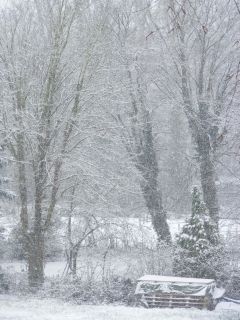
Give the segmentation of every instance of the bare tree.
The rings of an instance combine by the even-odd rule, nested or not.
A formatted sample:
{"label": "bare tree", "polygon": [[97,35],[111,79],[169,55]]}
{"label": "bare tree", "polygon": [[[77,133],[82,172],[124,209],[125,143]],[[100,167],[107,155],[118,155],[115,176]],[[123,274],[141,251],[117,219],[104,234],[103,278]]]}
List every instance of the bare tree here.
{"label": "bare tree", "polygon": [[[167,23],[158,21],[159,16],[153,10],[149,10],[149,18],[154,29],[154,35],[150,41],[156,41],[156,37],[160,38],[161,46],[170,58],[167,63],[168,69],[164,66],[160,68],[162,80],[157,83],[171,100],[183,105],[196,149],[204,200],[212,217],[217,223],[219,218],[219,207],[216,183],[216,159],[219,153],[219,149],[226,135],[225,118],[230,106],[235,79],[236,63],[235,59],[234,34],[236,24],[232,7],[228,2],[220,4],[214,0],[202,1],[198,2],[189,0],[178,1],[170,0],[165,2],[165,8],[161,8],[168,18]],[[169,86],[171,81],[173,93],[168,91],[161,85],[162,81],[168,81]]]}
{"label": "bare tree", "polygon": [[130,42],[133,46],[134,40],[137,47],[138,45],[137,41],[138,33],[135,34],[137,22],[134,18],[134,13],[137,9],[133,1],[129,1],[120,8],[115,8],[115,12],[112,16],[113,21],[111,25],[112,31],[115,37],[116,45],[118,46],[117,53],[116,64],[120,64],[119,68],[122,70],[120,83],[124,83],[124,95],[126,108],[126,112],[116,112],[115,117],[121,128],[122,141],[132,162],[139,172],[141,177],[140,183],[143,197],[147,208],[152,220],[153,227],[156,232],[159,241],[171,242],[171,237],[165,211],[163,207],[162,195],[159,184],[159,166],[155,146],[154,138],[151,115],[151,111],[148,105],[146,88],[147,84],[143,79],[143,69],[139,59],[138,52],[132,52]]}
{"label": "bare tree", "polygon": [[[39,0],[16,5],[1,13],[0,20],[1,27],[0,44],[1,82],[4,95],[4,107],[2,111],[2,117],[4,125],[2,129],[7,145],[15,161],[18,177],[18,184],[21,224],[28,264],[29,285],[38,287],[44,280],[44,240],[46,232],[50,226],[58,198],[59,192],[65,180],[69,178],[67,172],[63,170],[70,153],[85,139],[78,127],[83,102],[82,94],[89,95],[86,86],[96,69],[97,59],[95,48],[101,29],[97,32],[86,24],[88,35],[79,36],[79,22],[82,18],[86,8],[75,6],[74,2],[66,0],[61,1]],[[74,42],[77,49],[80,39],[82,44],[81,59],[73,48]]]}

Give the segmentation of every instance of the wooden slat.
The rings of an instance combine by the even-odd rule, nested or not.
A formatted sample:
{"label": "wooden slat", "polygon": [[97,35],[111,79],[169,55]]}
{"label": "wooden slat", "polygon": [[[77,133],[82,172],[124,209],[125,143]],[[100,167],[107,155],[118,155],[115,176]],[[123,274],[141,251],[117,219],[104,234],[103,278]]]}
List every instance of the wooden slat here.
{"label": "wooden slat", "polygon": [[195,302],[202,301],[203,303],[204,299],[195,299],[187,297],[177,297],[179,298],[173,297],[157,297],[145,296],[145,299],[149,299],[162,300],[166,300],[166,301],[170,300],[174,300],[176,301],[181,300],[188,301],[186,300],[190,301],[194,301],[192,302],[197,301]]}
{"label": "wooden slat", "polygon": [[163,294],[157,293],[159,294],[149,295],[144,295],[144,298],[149,307],[167,308],[174,308],[178,307],[179,308],[189,308],[194,307],[198,308],[203,309],[206,303],[206,301],[205,297],[191,296],[187,296],[172,294]]}
{"label": "wooden slat", "polygon": [[196,302],[200,301],[204,301],[206,299],[197,299],[190,297],[162,297],[158,296],[160,297],[150,296],[144,296],[146,300],[147,299],[163,300],[169,301],[167,300],[174,300],[179,301],[177,300],[182,300],[187,301],[185,300],[192,301],[196,301]]}
{"label": "wooden slat", "polygon": [[151,307],[164,308],[194,308],[203,309],[204,307],[204,305],[199,305],[191,304],[193,305],[181,304],[172,305],[168,304],[151,304],[147,305],[151,308]]}
{"label": "wooden slat", "polygon": [[186,303],[200,305],[205,304],[202,302],[197,302],[181,301],[174,301],[168,300],[170,301],[158,300],[159,301],[153,300],[146,300],[147,303],[164,303],[169,304],[167,303],[178,304],[188,304]]}
{"label": "wooden slat", "polygon": [[149,296],[162,297],[171,298],[169,297],[177,298],[182,297],[186,298],[199,299],[204,299],[204,297],[202,296],[198,296],[186,295],[182,295],[178,294],[180,295],[168,294],[169,295],[164,294],[160,295],[162,294],[149,295],[151,294],[145,294],[145,296]]}

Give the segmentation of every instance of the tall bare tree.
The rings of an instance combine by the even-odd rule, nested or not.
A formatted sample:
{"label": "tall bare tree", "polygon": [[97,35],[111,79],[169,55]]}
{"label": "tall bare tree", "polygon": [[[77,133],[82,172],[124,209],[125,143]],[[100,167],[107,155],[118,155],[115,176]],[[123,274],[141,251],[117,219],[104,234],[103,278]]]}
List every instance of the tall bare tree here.
{"label": "tall bare tree", "polygon": [[[44,238],[52,220],[59,194],[65,180],[69,178],[63,169],[70,154],[84,139],[80,126],[80,115],[83,109],[83,91],[86,99],[90,100],[87,85],[96,69],[99,58],[95,50],[99,35],[102,31],[97,18],[92,29],[89,24],[93,22],[92,16],[88,16],[89,22],[87,24],[87,7],[79,2],[75,3],[67,0],[39,0],[20,3],[1,13],[0,18],[1,29],[0,40],[0,56],[1,82],[3,93],[3,109],[1,113],[4,125],[2,129],[7,145],[15,161],[18,176],[17,181],[19,194],[20,218],[28,265],[29,285],[38,286],[44,282]],[[83,17],[85,17],[85,34],[80,30]],[[77,50],[81,42],[81,49]]]}
{"label": "tall bare tree", "polygon": [[[235,40],[236,23],[235,14],[229,1],[220,3],[214,0],[201,1],[184,0],[180,1],[170,0],[166,2],[159,12],[164,12],[167,22],[162,15],[161,22],[156,10],[149,10],[149,19],[152,24],[153,31],[152,42],[156,41],[158,36],[161,42],[161,48],[169,57],[167,64],[161,68],[161,79],[157,84],[175,103],[183,106],[189,125],[196,150],[204,199],[211,216],[217,223],[219,218],[219,207],[216,183],[216,162],[221,144],[226,134],[225,121],[231,103],[236,73],[236,62],[235,57],[236,53]],[[164,88],[163,81],[168,83],[168,88]],[[170,93],[168,89],[172,88]]]}
{"label": "tall bare tree", "polygon": [[[147,92],[146,88],[148,85],[144,79],[144,61],[140,63],[141,54],[137,55],[139,46],[138,39],[139,34],[136,30],[139,21],[134,14],[138,9],[138,5],[133,1],[129,1],[116,8],[112,16],[112,21],[111,26],[115,41],[116,49],[115,62],[119,67],[121,71],[117,76],[120,83],[124,83],[124,92],[122,98],[124,97],[125,111],[123,109],[117,113],[116,118],[122,129],[122,141],[132,162],[139,172],[141,177],[140,185],[145,203],[151,218],[153,227],[157,235],[159,241],[171,242],[171,238],[165,210],[164,210],[161,190],[159,183],[159,165],[155,145],[152,120],[151,115],[151,108],[148,104]],[[134,50],[133,42],[136,47]]]}

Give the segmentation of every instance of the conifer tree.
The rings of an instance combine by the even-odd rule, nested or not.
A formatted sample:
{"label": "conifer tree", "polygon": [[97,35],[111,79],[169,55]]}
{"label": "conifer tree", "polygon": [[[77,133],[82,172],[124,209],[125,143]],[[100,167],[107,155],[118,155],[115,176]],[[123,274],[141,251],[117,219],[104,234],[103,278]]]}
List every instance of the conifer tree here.
{"label": "conifer tree", "polygon": [[207,209],[204,203],[201,199],[200,193],[197,187],[194,187],[192,195],[192,212],[191,216],[187,221],[179,235],[177,235],[176,243],[176,247],[173,268],[176,275],[189,277],[204,278],[217,278],[221,277],[224,266],[224,262],[223,255],[224,249],[221,243],[217,225],[211,218]]}

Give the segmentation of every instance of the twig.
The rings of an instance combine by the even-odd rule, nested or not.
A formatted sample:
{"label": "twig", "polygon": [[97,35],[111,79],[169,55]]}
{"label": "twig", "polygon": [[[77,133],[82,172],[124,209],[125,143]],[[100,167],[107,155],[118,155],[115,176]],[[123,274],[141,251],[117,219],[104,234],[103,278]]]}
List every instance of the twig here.
{"label": "twig", "polygon": [[233,0],[236,6],[237,10],[240,16],[240,7],[238,3],[237,4],[237,0]]}

